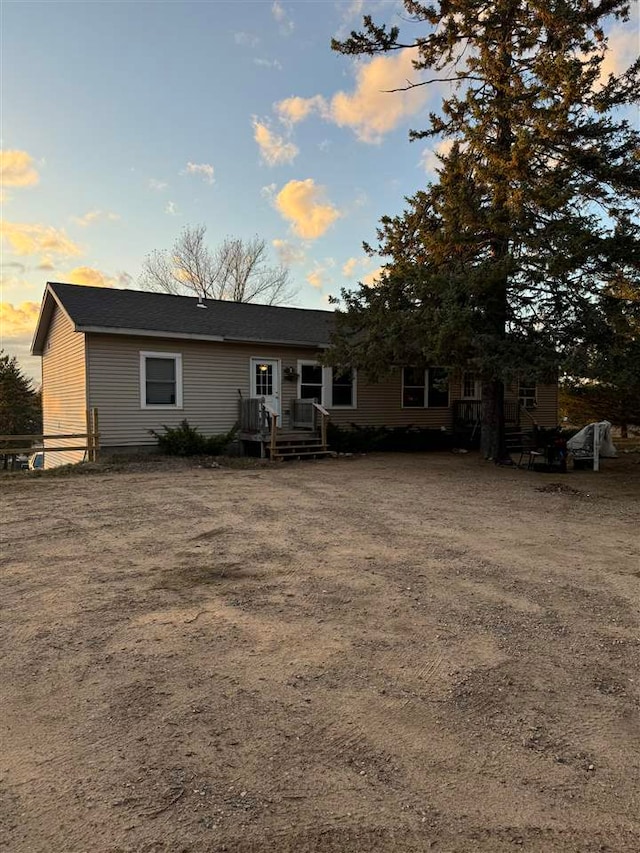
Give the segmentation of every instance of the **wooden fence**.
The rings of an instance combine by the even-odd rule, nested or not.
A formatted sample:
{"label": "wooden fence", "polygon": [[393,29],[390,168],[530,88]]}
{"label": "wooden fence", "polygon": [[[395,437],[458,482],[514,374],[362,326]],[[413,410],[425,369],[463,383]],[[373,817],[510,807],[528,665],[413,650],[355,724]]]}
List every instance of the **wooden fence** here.
{"label": "wooden fence", "polygon": [[[0,456],[13,457],[19,454],[32,454],[38,452],[58,452],[85,451],[87,460],[93,462],[97,461],[100,447],[98,408],[93,408],[86,411],[86,422],[87,428],[85,433],[13,435],[0,435]],[[45,441],[69,440],[84,439],[83,444],[60,446],[43,445]]]}

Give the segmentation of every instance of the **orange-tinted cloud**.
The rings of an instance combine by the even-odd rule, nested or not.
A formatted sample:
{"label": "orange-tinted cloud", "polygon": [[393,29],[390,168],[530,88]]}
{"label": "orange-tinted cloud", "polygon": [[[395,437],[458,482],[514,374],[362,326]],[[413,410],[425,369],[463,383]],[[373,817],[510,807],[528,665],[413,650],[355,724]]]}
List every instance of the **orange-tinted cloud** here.
{"label": "orange-tinted cloud", "polygon": [[73,221],[77,224],[83,227],[86,227],[98,221],[117,221],[121,218],[119,215],[111,212],[99,210],[92,210],[79,217],[73,217]]}
{"label": "orange-tinted cloud", "polygon": [[0,171],[1,181],[3,186],[16,186],[21,187],[32,186],[38,183],[39,179],[39,175],[33,163],[33,159],[27,152],[18,150],[0,151]]}
{"label": "orange-tinted cloud", "polygon": [[368,287],[373,287],[377,285],[384,270],[382,266],[373,271],[362,278],[361,283]]}
{"label": "orange-tinted cloud", "polygon": [[82,253],[80,248],[66,234],[63,230],[48,226],[38,224],[22,223],[12,223],[4,221],[0,223],[2,236],[10,245],[14,252],[20,255],[43,254],[56,254],[64,256],[76,256]]}
{"label": "orange-tinted cloud", "polygon": [[313,112],[319,112],[325,115],[328,109],[325,99],[319,95],[308,98],[304,98],[296,96],[290,97],[279,102],[275,106],[276,112],[282,120],[292,124],[298,123],[306,118]]}
{"label": "orange-tinted cloud", "polygon": [[12,340],[20,338],[29,337],[33,335],[40,308],[39,303],[33,302],[24,302],[18,305],[14,305],[7,302],[0,302],[0,332],[3,340]]}
{"label": "orange-tinted cloud", "polygon": [[109,276],[97,269],[87,266],[79,266],[67,273],[64,279],[67,283],[99,287],[116,287],[119,283],[119,278]]}
{"label": "orange-tinted cloud", "polygon": [[332,98],[330,108],[332,121],[338,125],[352,128],[360,140],[369,143],[380,142],[384,134],[394,129],[405,119],[418,113],[425,105],[432,91],[425,85],[408,91],[389,93],[389,90],[406,86],[408,80],[417,82],[418,76],[411,62],[417,55],[415,50],[408,48],[389,56],[379,56],[366,63],[357,66],[355,90],[351,93],[339,92]]}
{"label": "orange-tinted cloud", "polygon": [[442,164],[437,155],[446,156],[448,155],[453,145],[453,140],[448,138],[440,141],[436,144],[425,148],[422,153],[421,165],[423,166],[426,172],[435,176],[437,170],[442,168]]}
{"label": "orange-tinted cloud", "polygon": [[278,255],[280,262],[288,267],[293,264],[302,263],[305,259],[305,253],[303,249],[293,244],[286,240],[280,239],[274,239],[272,243]]}
{"label": "orange-tinted cloud", "polygon": [[290,180],[277,195],[275,201],[276,208],[286,220],[290,221],[295,234],[304,239],[316,239],[323,235],[335,220],[343,214],[332,204],[326,200],[324,188],[316,185],[313,179],[309,178],[305,180]]}
{"label": "orange-tinted cloud", "polygon": [[292,162],[299,152],[298,148],[292,143],[287,141],[282,137],[272,132],[267,124],[262,123],[254,118],[253,122],[254,134],[254,138],[260,149],[262,157],[267,164],[273,166]]}

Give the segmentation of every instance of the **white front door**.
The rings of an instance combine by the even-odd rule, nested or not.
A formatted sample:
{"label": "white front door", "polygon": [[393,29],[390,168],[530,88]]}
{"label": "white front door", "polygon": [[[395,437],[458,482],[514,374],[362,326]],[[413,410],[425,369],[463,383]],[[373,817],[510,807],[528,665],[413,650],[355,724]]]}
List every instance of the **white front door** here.
{"label": "white front door", "polygon": [[281,414],[280,364],[279,359],[269,359],[251,358],[251,397],[264,398],[265,402],[280,418]]}

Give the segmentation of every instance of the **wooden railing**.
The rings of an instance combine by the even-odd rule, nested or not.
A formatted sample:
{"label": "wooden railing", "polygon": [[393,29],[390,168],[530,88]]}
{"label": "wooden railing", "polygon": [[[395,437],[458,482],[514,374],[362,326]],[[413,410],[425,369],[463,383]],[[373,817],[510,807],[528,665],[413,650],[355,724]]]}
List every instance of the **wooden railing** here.
{"label": "wooden railing", "polygon": [[320,425],[321,431],[321,441],[324,448],[327,449],[327,429],[330,416],[328,411],[321,405],[313,401],[313,407],[315,412],[320,415],[321,419]]}
{"label": "wooden railing", "polygon": [[[458,427],[470,427],[481,423],[482,417],[482,400],[456,400],[454,403],[454,424]],[[506,424],[511,425],[520,425],[520,420],[521,408],[518,400],[505,400],[503,404],[504,419]]]}
{"label": "wooden railing", "polygon": [[315,399],[294,399],[291,404],[291,425],[292,429],[315,429],[317,425],[317,421],[315,404]]}
{"label": "wooden railing", "polygon": [[[88,461],[95,462],[98,458],[100,446],[99,421],[97,408],[86,411],[87,432],[83,433],[73,433],[6,435],[0,435],[0,456],[15,456],[19,454],[58,452],[85,451]],[[66,441],[84,438],[83,444],[53,446],[43,443],[49,441]]]}

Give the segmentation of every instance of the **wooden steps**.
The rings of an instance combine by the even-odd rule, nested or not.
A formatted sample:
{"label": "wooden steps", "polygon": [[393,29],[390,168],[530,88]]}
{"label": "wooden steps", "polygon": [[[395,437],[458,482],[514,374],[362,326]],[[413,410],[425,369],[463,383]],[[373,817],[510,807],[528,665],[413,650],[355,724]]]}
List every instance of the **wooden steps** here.
{"label": "wooden steps", "polygon": [[296,432],[278,433],[275,444],[275,451],[272,452],[270,447],[268,448],[271,457],[275,462],[276,460],[320,458],[332,455],[316,433],[308,431],[306,432]]}

